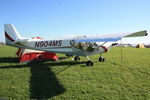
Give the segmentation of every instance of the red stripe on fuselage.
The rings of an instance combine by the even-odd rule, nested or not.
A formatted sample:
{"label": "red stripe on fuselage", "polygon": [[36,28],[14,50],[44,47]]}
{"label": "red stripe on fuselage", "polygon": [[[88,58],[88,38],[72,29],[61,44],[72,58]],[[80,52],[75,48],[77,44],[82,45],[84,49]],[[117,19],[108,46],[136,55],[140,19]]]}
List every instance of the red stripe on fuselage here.
{"label": "red stripe on fuselage", "polygon": [[7,33],[6,31],[5,33],[5,37],[11,41],[14,42],[14,41]]}
{"label": "red stripe on fuselage", "polygon": [[106,53],[108,50],[105,46],[101,46],[104,50]]}

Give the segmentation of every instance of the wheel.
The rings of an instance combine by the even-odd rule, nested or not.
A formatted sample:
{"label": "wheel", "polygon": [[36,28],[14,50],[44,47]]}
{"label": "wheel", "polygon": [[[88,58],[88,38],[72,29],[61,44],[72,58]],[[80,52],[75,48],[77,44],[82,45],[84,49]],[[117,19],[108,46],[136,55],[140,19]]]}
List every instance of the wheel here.
{"label": "wheel", "polygon": [[74,61],[80,60],[80,58],[81,57],[78,56],[74,57]]}
{"label": "wheel", "polygon": [[99,62],[105,62],[105,58],[103,57],[99,57]]}
{"label": "wheel", "polygon": [[95,64],[93,62],[89,60],[89,61],[86,62],[86,66],[93,66]]}

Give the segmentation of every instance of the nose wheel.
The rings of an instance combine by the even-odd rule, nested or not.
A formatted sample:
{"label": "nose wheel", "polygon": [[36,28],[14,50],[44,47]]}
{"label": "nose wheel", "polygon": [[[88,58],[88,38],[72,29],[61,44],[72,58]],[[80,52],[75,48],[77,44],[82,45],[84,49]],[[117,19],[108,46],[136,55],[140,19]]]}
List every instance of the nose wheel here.
{"label": "nose wheel", "polygon": [[99,57],[99,62],[105,62],[105,58],[103,57]]}

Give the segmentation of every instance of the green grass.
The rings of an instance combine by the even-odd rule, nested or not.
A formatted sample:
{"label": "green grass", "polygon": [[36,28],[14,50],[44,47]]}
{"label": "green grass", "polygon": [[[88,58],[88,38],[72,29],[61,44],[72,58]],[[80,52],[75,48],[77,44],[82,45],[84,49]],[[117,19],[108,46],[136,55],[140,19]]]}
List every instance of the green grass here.
{"label": "green grass", "polygon": [[[94,63],[94,67],[89,67],[85,66],[85,61],[88,60],[84,57],[81,57],[81,61],[77,62],[72,61],[68,59],[69,60],[63,60],[55,62],[51,61],[26,64],[19,64],[15,53],[17,49],[12,47],[6,46],[0,46],[0,98],[3,98],[7,100],[26,100],[31,99],[35,100],[37,99],[48,100],[46,99],[59,100],[61,99],[66,100],[96,100],[94,99],[101,100],[150,100],[150,49],[123,48],[123,61],[120,60],[120,48],[113,48],[107,53],[103,55],[106,59],[106,62],[101,62],[103,63],[98,62],[99,55],[95,55],[90,57]],[[63,55],[58,54],[62,57]]]}

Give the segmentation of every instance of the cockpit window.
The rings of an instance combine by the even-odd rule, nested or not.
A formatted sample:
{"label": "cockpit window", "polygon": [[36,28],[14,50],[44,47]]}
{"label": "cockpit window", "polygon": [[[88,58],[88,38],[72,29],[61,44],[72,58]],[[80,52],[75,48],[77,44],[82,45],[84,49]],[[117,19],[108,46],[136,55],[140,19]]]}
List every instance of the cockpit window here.
{"label": "cockpit window", "polygon": [[92,51],[99,46],[97,44],[96,42],[76,42],[73,40],[69,42],[71,43],[70,44],[76,48],[88,51]]}

